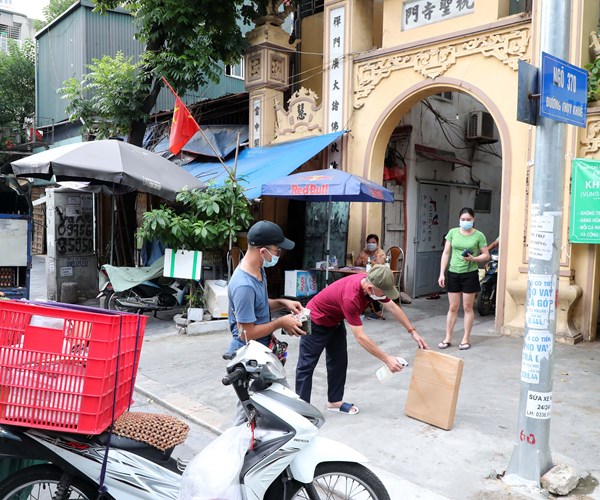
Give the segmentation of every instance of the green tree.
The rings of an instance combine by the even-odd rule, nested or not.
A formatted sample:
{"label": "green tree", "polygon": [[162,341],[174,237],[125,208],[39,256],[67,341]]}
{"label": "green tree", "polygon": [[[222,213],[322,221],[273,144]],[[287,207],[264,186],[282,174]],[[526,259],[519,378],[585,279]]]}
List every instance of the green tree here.
{"label": "green tree", "polygon": [[126,58],[121,51],[113,58],[106,55],[100,59],[93,59],[91,64],[87,65],[88,72],[82,81],[72,78],[66,81],[64,87],[59,90],[63,98],[68,99],[69,103],[66,109],[71,121],[82,120],[86,134],[93,135],[100,139],[127,134],[134,120],[144,119],[141,113],[143,92],[140,81],[137,77],[139,63],[134,64],[131,57]]}
{"label": "green tree", "polygon": [[33,118],[35,110],[35,46],[31,40],[26,40],[20,48],[16,41],[8,40],[8,52],[0,52],[0,92],[0,126],[5,132],[9,131],[12,138],[23,133],[27,119]]}
{"label": "green tree", "polygon": [[50,0],[48,5],[43,8],[42,12],[44,16],[44,20],[34,20],[34,26],[35,30],[38,31],[58,17],[64,12],[72,5],[76,2],[73,0]]}
{"label": "green tree", "polygon": [[96,10],[103,13],[119,6],[127,8],[135,17],[137,28],[137,38],[146,45],[137,77],[139,81],[140,96],[135,102],[141,102],[139,112],[133,116],[128,142],[138,145],[142,144],[148,117],[155,104],[162,84],[161,77],[165,77],[180,95],[187,90],[193,90],[210,81],[217,82],[221,76],[219,63],[236,64],[247,46],[237,21],[241,18],[247,23],[257,16],[280,13],[281,17],[292,9],[291,1],[285,0],[257,0],[244,5],[244,0],[148,0],[96,0]]}
{"label": "green tree", "polygon": [[163,207],[144,213],[142,223],[137,234],[140,239],[151,241],[155,239],[161,242],[165,247],[183,250],[208,250],[219,249],[231,239],[234,243],[237,239],[237,233],[246,230],[250,225],[252,218],[249,203],[244,194],[244,188],[228,179],[223,186],[210,185],[204,190],[184,190],[177,194],[178,207]]}

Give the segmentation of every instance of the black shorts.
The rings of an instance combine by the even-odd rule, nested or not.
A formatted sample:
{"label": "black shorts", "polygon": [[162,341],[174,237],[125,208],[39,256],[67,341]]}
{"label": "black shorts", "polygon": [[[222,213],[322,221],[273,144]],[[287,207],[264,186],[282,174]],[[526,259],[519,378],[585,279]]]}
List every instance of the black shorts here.
{"label": "black shorts", "polygon": [[455,273],[448,271],[447,283],[446,284],[447,292],[452,293],[476,293],[480,291],[479,275],[478,271],[474,271],[465,273]]}

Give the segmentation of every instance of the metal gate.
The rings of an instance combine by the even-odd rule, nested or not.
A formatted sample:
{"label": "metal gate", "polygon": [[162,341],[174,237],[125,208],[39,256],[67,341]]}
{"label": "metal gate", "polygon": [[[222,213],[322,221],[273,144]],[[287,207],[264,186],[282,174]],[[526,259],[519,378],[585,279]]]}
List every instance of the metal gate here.
{"label": "metal gate", "polygon": [[449,216],[450,186],[425,183],[419,183],[418,194],[418,211],[415,244],[415,271],[413,293],[415,297],[440,291],[438,283],[441,256],[445,245],[445,236],[448,230]]}

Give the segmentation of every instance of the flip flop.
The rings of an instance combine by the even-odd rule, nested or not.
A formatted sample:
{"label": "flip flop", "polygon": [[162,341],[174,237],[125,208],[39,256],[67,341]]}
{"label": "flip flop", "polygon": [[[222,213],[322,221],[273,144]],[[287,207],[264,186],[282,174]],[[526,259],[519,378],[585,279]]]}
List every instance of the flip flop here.
{"label": "flip flop", "polygon": [[438,346],[439,349],[446,349],[452,345],[451,342],[443,342],[443,341],[439,343]]}
{"label": "flip flop", "polygon": [[459,350],[467,350],[471,348],[471,344],[469,343],[461,343],[459,346]]}
{"label": "flip flop", "polygon": [[354,404],[345,402],[339,407],[327,407],[327,410],[333,412],[345,414],[350,415],[355,415],[359,413],[359,409]]}

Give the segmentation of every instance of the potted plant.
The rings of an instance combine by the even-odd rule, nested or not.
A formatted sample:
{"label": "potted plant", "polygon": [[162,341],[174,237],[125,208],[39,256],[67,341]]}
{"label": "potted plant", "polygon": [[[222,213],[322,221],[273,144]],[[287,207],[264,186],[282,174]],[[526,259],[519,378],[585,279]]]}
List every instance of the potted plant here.
{"label": "potted plant", "polygon": [[187,302],[188,306],[187,313],[187,319],[191,321],[202,321],[204,314],[204,300],[202,290],[202,288],[198,287],[194,281],[190,281],[190,286],[187,297]]}
{"label": "potted plant", "polygon": [[[184,190],[178,193],[176,198],[177,206],[164,206],[144,213],[141,225],[137,233],[138,238],[150,241],[159,240],[165,248],[174,252],[189,251],[193,252],[219,250],[236,242],[238,232],[247,230],[252,220],[249,202],[244,195],[244,189],[235,181],[229,179],[221,187],[211,184],[204,190]],[[188,305],[202,300],[201,292],[196,292],[196,282],[190,279],[189,284]]]}

